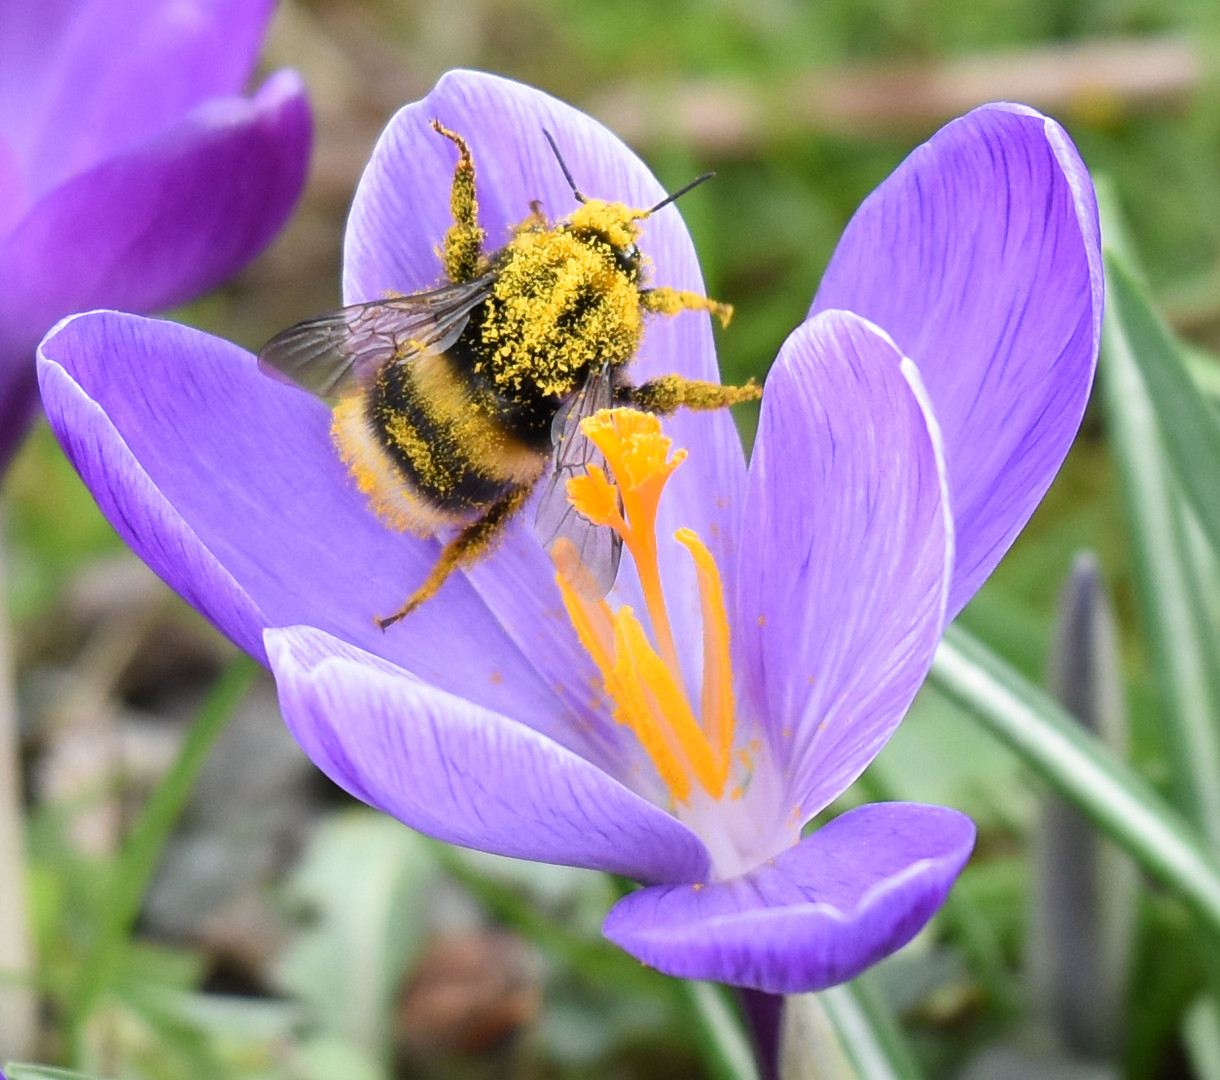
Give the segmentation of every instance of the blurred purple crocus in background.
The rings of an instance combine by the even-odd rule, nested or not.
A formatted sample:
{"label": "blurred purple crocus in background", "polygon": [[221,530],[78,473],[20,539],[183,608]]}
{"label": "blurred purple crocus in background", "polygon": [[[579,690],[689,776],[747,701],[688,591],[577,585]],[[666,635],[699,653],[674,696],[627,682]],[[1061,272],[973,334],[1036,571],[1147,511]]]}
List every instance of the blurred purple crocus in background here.
{"label": "blurred purple crocus in background", "polygon": [[251,75],[274,4],[272,0],[5,0],[0,5],[0,467],[8,463],[38,405],[34,360],[37,343],[54,323],[68,313],[103,306],[139,312],[167,308],[199,296],[225,280],[263,249],[282,226],[303,188],[311,139],[311,119],[299,77],[288,70],[272,76],[250,99],[239,95]]}
{"label": "blurred purple crocus in background", "polygon": [[[925,676],[943,629],[990,573],[1049,486],[1079,425],[1095,368],[1102,303],[1097,214],[1089,177],[1061,127],[1026,107],[1003,104],[978,108],[921,145],[863,205],[846,230],[806,320],[787,340],[766,382],[758,439],[748,467],[727,413],[680,413],[643,437],[659,484],[653,567],[625,563],[604,607],[566,600],[525,512],[495,552],[386,634],[372,620],[397,606],[432,568],[439,545],[383,528],[335,454],[325,405],[265,376],[241,348],[177,325],[103,311],[63,320],[40,346],[41,389],[53,428],[112,523],[157,572],[237,643],[272,667],[286,720],[311,759],[351,794],[434,836],[496,853],[607,870],[644,884],[609,911],[604,931],[627,951],[665,972],[778,993],[815,990],[849,978],[909,940],[942,902],[973,847],[974,826],[956,810],[909,804],[863,805],[802,838],[802,828],[857,778],[896,727]],[[345,302],[428,288],[442,277],[436,248],[448,225],[454,147],[428,126],[433,117],[468,139],[478,172],[481,220],[495,248],[537,200],[553,220],[574,210],[573,196],[542,134],[551,131],[582,192],[646,208],[664,195],[644,164],[597,122],[538,91],[488,75],[455,71],[390,122],[359,185],[346,237]],[[709,319],[691,311],[651,323],[631,375],[717,378]],[[641,244],[657,284],[703,290],[694,250],[677,210],[670,206],[644,222]],[[627,721],[632,686],[659,707],[650,750]],[[654,615],[651,642],[632,611]],[[591,620],[582,639],[568,615]],[[654,569],[664,596],[642,584]]]}

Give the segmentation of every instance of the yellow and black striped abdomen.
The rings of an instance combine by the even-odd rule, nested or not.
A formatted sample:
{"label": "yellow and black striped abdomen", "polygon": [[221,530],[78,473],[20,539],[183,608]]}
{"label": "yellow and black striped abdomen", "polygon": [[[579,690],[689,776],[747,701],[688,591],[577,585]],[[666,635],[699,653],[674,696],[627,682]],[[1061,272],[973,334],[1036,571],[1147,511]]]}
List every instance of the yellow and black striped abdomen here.
{"label": "yellow and black striped abdomen", "polygon": [[409,362],[386,365],[368,390],[339,402],[332,429],[340,453],[377,514],[391,526],[429,536],[442,527],[469,522],[510,491],[534,485],[547,459],[547,443],[526,442],[506,424],[505,406],[493,393],[479,391],[458,351],[421,353]]}

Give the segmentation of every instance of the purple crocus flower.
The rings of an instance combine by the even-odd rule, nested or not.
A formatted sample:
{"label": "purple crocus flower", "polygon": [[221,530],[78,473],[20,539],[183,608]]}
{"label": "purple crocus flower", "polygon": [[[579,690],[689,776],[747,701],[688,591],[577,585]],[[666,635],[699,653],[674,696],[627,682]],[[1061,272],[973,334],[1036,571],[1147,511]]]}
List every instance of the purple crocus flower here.
{"label": "purple crocus flower", "polygon": [[[243,349],[181,326],[102,311],[64,320],[40,346],[40,382],[51,424],[112,523],[160,575],[242,647],[271,665],[288,725],[314,762],[351,794],[438,838],[492,852],[606,870],[645,884],[608,913],[606,935],[662,971],[779,993],[813,990],[847,979],[909,940],[937,908],[972,850],[974,826],[955,810],[908,804],[863,805],[801,839],[802,828],[857,778],[896,727],[925,676],[943,629],[992,570],[1051,482],[1081,419],[1097,354],[1102,297],[1095,202],[1087,174],[1061,127],[1022,105],[988,105],[940,130],[865,202],[847,229],[807,319],[787,340],[767,380],[756,448],[748,468],[727,413],[678,413],[664,431],[688,456],[678,469],[662,434],[645,432],[659,496],[655,551],[625,562],[605,608],[565,600],[525,512],[497,551],[385,634],[372,621],[407,597],[433,566],[439,543],[388,531],[375,516],[334,452],[325,405],[262,374]],[[645,165],[596,121],[535,90],[488,75],[456,71],[390,121],[361,180],[347,231],[344,295],[348,303],[427,288],[442,277],[437,246],[447,227],[454,148],[428,126],[433,117],[469,140],[478,172],[481,221],[497,246],[537,200],[553,220],[574,210],[573,197],[542,134],[551,131],[582,191],[647,208],[664,195]],[[651,323],[632,372],[637,382],[667,372],[713,380],[717,371],[707,315],[687,312]],[[642,243],[657,284],[702,290],[695,254],[676,208],[645,220]],[[623,609],[659,616],[651,570],[664,593],[672,645],[658,661]],[[648,751],[630,721],[629,686],[651,693],[656,736]],[[579,637],[568,613],[591,620]]]}
{"label": "purple crocus flower", "polygon": [[298,75],[288,71],[272,76],[251,99],[237,96],[251,73],[275,0],[3,0],[0,17],[0,466],[9,461],[38,403],[33,359],[38,341],[57,320],[70,312],[104,306],[144,312],[183,303],[218,285],[258,253],[279,230],[302,189],[309,151],[311,119]]}

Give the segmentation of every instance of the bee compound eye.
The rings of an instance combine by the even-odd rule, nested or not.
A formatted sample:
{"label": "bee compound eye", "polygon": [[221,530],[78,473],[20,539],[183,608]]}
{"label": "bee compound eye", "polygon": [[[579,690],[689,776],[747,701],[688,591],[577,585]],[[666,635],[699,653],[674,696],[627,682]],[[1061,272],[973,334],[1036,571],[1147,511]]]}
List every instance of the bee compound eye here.
{"label": "bee compound eye", "polygon": [[627,247],[616,251],[616,260],[621,269],[628,273],[633,275],[638,272],[641,261],[641,254],[637,245],[633,243]]}

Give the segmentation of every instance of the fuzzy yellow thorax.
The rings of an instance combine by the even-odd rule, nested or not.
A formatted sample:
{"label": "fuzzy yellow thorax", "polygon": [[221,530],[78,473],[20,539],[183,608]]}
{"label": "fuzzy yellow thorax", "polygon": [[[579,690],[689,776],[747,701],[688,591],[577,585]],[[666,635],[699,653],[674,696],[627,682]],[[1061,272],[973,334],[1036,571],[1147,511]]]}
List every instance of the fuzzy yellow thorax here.
{"label": "fuzzy yellow thorax", "polygon": [[[617,261],[613,248],[633,245],[639,231],[625,205],[592,201],[581,206],[565,226],[520,229],[506,246],[482,327],[482,340],[491,349],[487,363],[497,387],[510,395],[524,391],[559,396],[570,394],[589,370],[626,364],[639,348],[643,325],[639,287]],[[593,241],[589,228],[602,231],[609,243]]]}

